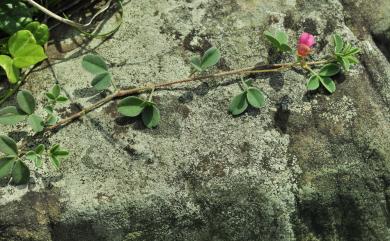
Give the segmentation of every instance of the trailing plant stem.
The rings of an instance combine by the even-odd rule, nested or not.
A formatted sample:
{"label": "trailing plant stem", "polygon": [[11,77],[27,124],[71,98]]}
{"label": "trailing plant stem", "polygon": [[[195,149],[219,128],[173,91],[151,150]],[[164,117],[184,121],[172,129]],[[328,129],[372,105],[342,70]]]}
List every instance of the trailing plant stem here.
{"label": "trailing plant stem", "polygon": [[[135,94],[139,94],[151,90],[163,89],[169,87],[180,84],[202,80],[209,79],[218,78],[228,76],[248,74],[255,73],[260,73],[279,72],[294,67],[298,67],[302,65],[299,63],[285,63],[283,64],[275,64],[252,67],[243,68],[229,71],[220,72],[215,74],[205,75],[190,77],[183,79],[175,80],[157,84],[151,85],[149,84],[144,86],[128,89],[118,90],[112,94],[107,96],[94,104],[58,122],[54,125],[46,128],[45,131],[53,130],[66,125],[74,121],[75,120],[115,99]],[[307,62],[307,66],[316,65],[320,65],[334,62],[336,60],[325,60],[321,61]]]}

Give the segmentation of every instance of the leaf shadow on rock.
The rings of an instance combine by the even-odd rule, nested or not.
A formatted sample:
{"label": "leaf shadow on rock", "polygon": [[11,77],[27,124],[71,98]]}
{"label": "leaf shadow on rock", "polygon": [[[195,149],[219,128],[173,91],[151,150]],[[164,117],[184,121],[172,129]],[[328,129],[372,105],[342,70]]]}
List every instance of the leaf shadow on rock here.
{"label": "leaf shadow on rock", "polygon": [[73,95],[78,98],[82,98],[91,97],[96,95],[100,92],[93,87],[85,87],[87,88],[78,89],[74,90]]}
{"label": "leaf shadow on rock", "polygon": [[145,130],[146,128],[143,124],[142,120],[140,116],[134,117],[118,116],[120,117],[115,118],[115,124],[121,127],[128,126],[130,126],[131,125],[134,129],[139,130]]}

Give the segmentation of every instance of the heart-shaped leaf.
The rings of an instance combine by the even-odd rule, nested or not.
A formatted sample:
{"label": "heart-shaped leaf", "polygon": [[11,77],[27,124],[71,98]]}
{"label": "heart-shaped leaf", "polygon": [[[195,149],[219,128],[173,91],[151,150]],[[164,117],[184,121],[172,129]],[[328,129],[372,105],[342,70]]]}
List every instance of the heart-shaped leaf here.
{"label": "heart-shaped leaf", "polygon": [[6,107],[0,110],[0,124],[9,125],[14,125],[26,119],[26,115],[20,111],[14,106],[8,106],[10,107]]}
{"label": "heart-shaped leaf", "polygon": [[213,47],[212,47],[206,51],[203,56],[201,62],[201,69],[204,70],[212,66],[216,65],[219,61],[221,57],[221,53],[220,52],[217,48]]}
{"label": "heart-shaped leaf", "polygon": [[35,111],[36,105],[35,99],[31,93],[32,92],[30,92],[26,90],[22,90],[18,92],[17,97],[17,102],[20,109],[24,112],[28,114],[32,114]]}
{"label": "heart-shaped leaf", "polygon": [[264,95],[259,89],[252,87],[251,87],[247,89],[247,99],[250,105],[256,108],[260,108],[264,106],[265,104],[265,99]]}
{"label": "heart-shaped leaf", "polygon": [[94,55],[88,55],[84,57],[82,61],[82,67],[89,72],[95,75],[98,75],[104,73],[108,71],[108,68],[105,62],[100,56]]}
{"label": "heart-shaped leaf", "polygon": [[319,88],[320,84],[320,77],[316,75],[312,75],[309,80],[307,84],[307,89],[310,90],[315,90]]}
{"label": "heart-shaped leaf", "polygon": [[321,78],[320,79],[320,80],[323,85],[330,93],[334,93],[336,90],[336,86],[334,82],[331,78],[327,77],[323,77]]}
{"label": "heart-shaped leaf", "polygon": [[101,91],[106,89],[110,87],[112,83],[111,81],[112,79],[111,75],[109,72],[105,72],[100,74],[99,74],[95,76],[95,77],[92,81],[92,85],[96,90]]}
{"label": "heart-shaped leaf", "polygon": [[157,127],[160,121],[160,113],[158,109],[155,105],[151,104],[153,105],[147,105],[143,111],[142,114],[142,119],[144,124],[149,128],[152,128]]}
{"label": "heart-shaped leaf", "polygon": [[1,152],[7,155],[13,156],[17,156],[18,154],[18,150],[16,142],[12,139],[6,136],[0,135],[0,152]]}
{"label": "heart-shaped leaf", "polygon": [[323,67],[321,69],[319,73],[320,76],[328,77],[333,76],[339,73],[340,72],[340,68],[339,65],[332,63],[327,65],[326,65]]}
{"label": "heart-shaped leaf", "polygon": [[10,175],[12,170],[12,168],[14,164],[15,157],[3,157],[1,158],[0,159],[0,178],[2,178]]}
{"label": "heart-shaped leaf", "polygon": [[244,92],[234,97],[231,103],[230,102],[229,111],[234,115],[238,115],[242,113],[247,109],[248,105],[247,97],[246,96],[246,92]]}
{"label": "heart-shaped leaf", "polygon": [[8,41],[8,48],[10,53],[14,58],[18,56],[19,51],[21,51],[28,45],[32,44],[36,44],[36,41],[33,35],[30,31],[26,30],[20,30],[11,36]]}
{"label": "heart-shaped leaf", "polygon": [[14,58],[13,62],[16,67],[19,68],[26,68],[36,64],[42,61],[47,58],[46,54],[44,53],[44,49],[40,46],[36,44],[26,44],[23,49],[19,50],[16,54],[17,54]]}
{"label": "heart-shaped leaf", "polygon": [[8,56],[4,55],[0,55],[0,67],[5,71],[7,78],[8,79],[10,83],[14,84],[18,82],[20,78],[20,70],[14,66],[13,61],[13,59]]}
{"label": "heart-shaped leaf", "polygon": [[133,117],[138,116],[142,112],[145,107],[145,101],[139,98],[132,96],[125,98],[118,103],[118,112],[125,116]]}
{"label": "heart-shaped leaf", "polygon": [[12,179],[15,184],[20,185],[28,183],[30,175],[30,171],[28,167],[25,164],[25,163],[20,160],[17,160],[14,165],[12,172]]}
{"label": "heart-shaped leaf", "polygon": [[44,123],[43,119],[39,116],[35,114],[31,114],[28,118],[27,121],[29,125],[30,125],[34,132],[38,133],[44,130]]}
{"label": "heart-shaped leaf", "polygon": [[24,29],[29,30],[33,35],[35,39],[37,44],[42,45],[43,45],[48,41],[49,37],[49,30],[47,25],[46,24],[42,24],[36,21],[32,22],[31,22],[24,27]]}
{"label": "heart-shaped leaf", "polygon": [[9,51],[13,58],[13,63],[15,67],[19,68],[23,68],[28,67],[37,63],[47,58],[42,47],[36,43],[36,41],[33,35],[30,31],[26,30],[20,30],[10,37],[8,43],[8,47]]}

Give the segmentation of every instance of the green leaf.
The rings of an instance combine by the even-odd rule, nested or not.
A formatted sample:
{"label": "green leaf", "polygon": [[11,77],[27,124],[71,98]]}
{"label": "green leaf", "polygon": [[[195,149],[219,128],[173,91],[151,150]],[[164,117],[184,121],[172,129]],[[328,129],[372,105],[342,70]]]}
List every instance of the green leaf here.
{"label": "green leaf", "polygon": [[125,98],[118,103],[118,112],[125,116],[133,117],[138,116],[142,112],[145,107],[144,103],[145,101],[139,98],[132,96]]}
{"label": "green leaf", "polygon": [[30,91],[22,90],[18,92],[17,97],[17,102],[20,109],[24,112],[28,114],[32,114],[35,110],[36,106],[36,103],[34,98]]}
{"label": "green leaf", "polygon": [[230,102],[229,111],[234,115],[238,115],[242,113],[247,109],[248,105],[247,99],[246,96],[246,92],[244,92],[234,97],[231,103]]}
{"label": "green leaf", "polygon": [[8,79],[10,83],[14,84],[18,82],[20,79],[20,70],[14,66],[13,61],[9,56],[4,55],[0,55],[0,67],[5,71],[7,78]]}
{"label": "green leaf", "polygon": [[260,90],[256,88],[251,87],[247,89],[247,95],[246,93],[247,99],[248,101],[251,106],[255,108],[260,108],[264,106],[265,104],[265,99],[264,95]]}
{"label": "green leaf", "polygon": [[60,149],[60,145],[58,144],[56,144],[52,146],[50,150],[50,154],[52,154],[56,151]]}
{"label": "green leaf", "polygon": [[320,84],[320,77],[316,75],[312,75],[309,80],[307,84],[307,89],[310,90],[315,90],[319,88]]}
{"label": "green leaf", "polygon": [[7,155],[16,156],[18,155],[18,150],[16,142],[12,139],[6,136],[0,135],[0,152],[1,152]]}
{"label": "green leaf", "polygon": [[327,77],[323,77],[321,78],[320,79],[320,80],[323,85],[330,93],[334,93],[336,90],[336,86],[334,82],[331,78]]}
{"label": "green leaf", "polygon": [[53,114],[49,114],[48,118],[47,119],[46,124],[50,126],[55,125],[58,121],[59,120],[58,116],[57,116]]}
{"label": "green leaf", "polygon": [[348,55],[346,54],[352,49],[352,45],[350,43],[346,43],[344,46],[343,50],[342,51],[344,55]]}
{"label": "green leaf", "polygon": [[15,157],[3,157],[1,158],[0,159],[0,178],[2,178],[10,175],[12,170],[13,164],[14,166]]}
{"label": "green leaf", "polygon": [[106,89],[110,87],[112,83],[111,80],[112,80],[111,75],[109,72],[103,72],[105,73],[98,74],[92,81],[92,85],[96,90],[101,91]]}
{"label": "green leaf", "polygon": [[36,43],[35,39],[31,32],[27,30],[20,30],[10,37],[8,44],[9,51],[13,58],[14,58],[13,63],[15,67],[20,68],[25,68],[35,64],[47,58],[42,47]]}
{"label": "green leaf", "polygon": [[20,185],[28,183],[30,175],[30,171],[28,167],[20,160],[17,160],[14,165],[12,172],[12,179],[15,184]]}
{"label": "green leaf", "polygon": [[344,71],[348,72],[350,69],[350,63],[348,59],[344,57],[342,57],[339,59],[342,66],[344,70]]}
{"label": "green leaf", "polygon": [[350,49],[351,50],[347,52],[346,55],[354,55],[359,53],[360,51],[360,49],[355,47],[353,47]]}
{"label": "green leaf", "polygon": [[33,35],[30,31],[26,30],[20,30],[11,36],[8,41],[8,48],[10,53],[13,57],[17,57],[19,51],[23,50],[24,47],[31,44],[36,44],[36,41]]}
{"label": "green leaf", "polygon": [[292,50],[292,49],[289,45],[285,44],[281,44],[280,46],[280,50],[283,52],[291,52]]}
{"label": "green leaf", "polygon": [[34,151],[30,151],[26,153],[26,157],[27,159],[32,161],[34,162],[36,167],[39,168],[42,166],[42,158]]}
{"label": "green leaf", "polygon": [[62,103],[68,101],[68,98],[65,96],[60,96],[58,97],[57,97],[56,101]]}
{"label": "green leaf", "polygon": [[50,156],[50,159],[52,163],[57,169],[59,168],[61,163],[59,158],[58,158],[55,156]]}
{"label": "green leaf", "polygon": [[278,48],[276,49],[280,49],[280,44],[278,40],[279,39],[276,39],[272,33],[268,31],[267,31],[265,32],[264,33],[264,34],[268,40],[272,43],[273,47]]}
{"label": "green leaf", "polygon": [[51,100],[55,101],[56,99],[56,98],[52,93],[48,92],[47,91],[46,96],[49,100]]}
{"label": "green leaf", "polygon": [[60,95],[61,89],[59,85],[57,84],[55,84],[52,89],[51,92],[51,93],[54,98],[54,99],[58,97]]}
{"label": "green leaf", "polygon": [[201,67],[201,60],[199,56],[194,56],[196,57],[191,58],[191,64],[196,70],[200,72],[204,70]]}
{"label": "green leaf", "polygon": [[57,157],[65,157],[69,155],[69,152],[65,150],[58,150],[54,152],[54,155]]}
{"label": "green leaf", "polygon": [[332,36],[334,37],[333,38],[335,47],[335,53],[341,53],[342,50],[344,46],[344,42],[341,37],[340,35],[336,34]]}
{"label": "green leaf", "polygon": [[44,53],[44,49],[40,46],[36,44],[29,44],[24,47],[24,48],[20,50],[16,53],[17,55],[14,59],[14,65],[18,68],[26,68],[34,65],[42,61],[47,58],[46,54]]}
{"label": "green leaf", "polygon": [[327,65],[323,67],[322,67],[319,73],[320,76],[323,76],[328,77],[333,76],[340,72],[340,68],[339,65],[332,63]]}
{"label": "green leaf", "polygon": [[35,21],[28,24],[24,27],[24,29],[29,30],[33,35],[35,39],[37,44],[42,45],[44,45],[49,39],[49,30],[47,25],[39,23],[40,22]]}
{"label": "green leaf", "polygon": [[42,144],[40,144],[35,148],[35,152],[39,155],[40,155],[44,152],[45,148],[46,147]]}
{"label": "green leaf", "polygon": [[206,69],[217,64],[219,61],[221,57],[221,53],[220,52],[217,48],[213,47],[209,49],[204,53],[204,54],[201,61],[201,69],[205,70]]}
{"label": "green leaf", "polygon": [[253,84],[254,80],[252,79],[248,79],[243,82],[249,87],[251,87]]}
{"label": "green leaf", "polygon": [[281,44],[283,44],[287,45],[288,43],[288,37],[286,33],[282,31],[277,31],[275,35],[275,37],[281,46]]}
{"label": "green leaf", "polygon": [[0,124],[9,125],[14,125],[26,119],[26,115],[18,110],[15,106],[8,106],[10,107],[6,107],[0,110]]}
{"label": "green leaf", "polygon": [[152,128],[157,127],[160,121],[160,113],[158,109],[155,105],[147,105],[144,109],[142,113],[142,119],[144,124],[149,128]]}
{"label": "green leaf", "polygon": [[11,35],[24,27],[28,22],[32,21],[31,16],[31,12],[29,8],[21,1],[9,0],[0,0],[0,29],[7,33]]}
{"label": "green leaf", "polygon": [[37,133],[43,131],[44,127],[44,123],[43,119],[39,116],[35,114],[31,114],[28,118],[27,120],[28,124],[32,127],[33,131]]}
{"label": "green leaf", "polygon": [[100,56],[94,55],[88,55],[84,57],[82,61],[82,67],[89,72],[96,75],[100,74],[105,73],[108,71],[108,68],[105,62]]}
{"label": "green leaf", "polygon": [[57,144],[50,149],[50,158],[53,165],[57,168],[59,168],[61,162],[61,158],[68,156],[69,152],[60,148],[61,147]]}
{"label": "green leaf", "polygon": [[45,108],[44,106],[45,111],[49,114],[53,114],[54,110],[52,106],[46,106]]}
{"label": "green leaf", "polygon": [[345,57],[350,63],[351,64],[358,64],[359,62],[359,60],[355,57],[351,55],[350,55],[346,57]]}

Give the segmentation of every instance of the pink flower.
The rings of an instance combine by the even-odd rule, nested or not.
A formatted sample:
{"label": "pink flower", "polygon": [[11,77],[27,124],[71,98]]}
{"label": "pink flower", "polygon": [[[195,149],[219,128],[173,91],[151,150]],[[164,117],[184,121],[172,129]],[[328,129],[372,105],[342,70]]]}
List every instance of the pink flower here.
{"label": "pink flower", "polygon": [[302,33],[299,39],[297,48],[298,56],[302,57],[306,57],[310,54],[311,50],[311,47],[316,43],[315,41],[315,37],[312,35],[308,33],[304,32],[305,33]]}

